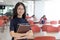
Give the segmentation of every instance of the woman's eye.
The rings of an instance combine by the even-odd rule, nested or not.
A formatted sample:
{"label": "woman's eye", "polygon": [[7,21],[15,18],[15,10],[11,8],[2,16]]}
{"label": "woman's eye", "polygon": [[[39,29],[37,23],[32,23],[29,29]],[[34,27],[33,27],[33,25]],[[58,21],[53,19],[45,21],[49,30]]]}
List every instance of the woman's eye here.
{"label": "woman's eye", "polygon": [[25,9],[19,8],[17,9],[21,10],[23,10]]}

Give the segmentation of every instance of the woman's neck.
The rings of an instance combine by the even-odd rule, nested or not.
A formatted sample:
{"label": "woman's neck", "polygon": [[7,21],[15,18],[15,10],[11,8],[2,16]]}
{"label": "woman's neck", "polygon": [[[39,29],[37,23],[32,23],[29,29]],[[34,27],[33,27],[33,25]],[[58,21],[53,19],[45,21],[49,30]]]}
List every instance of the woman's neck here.
{"label": "woman's neck", "polygon": [[22,16],[20,15],[16,16],[19,18],[22,18]]}

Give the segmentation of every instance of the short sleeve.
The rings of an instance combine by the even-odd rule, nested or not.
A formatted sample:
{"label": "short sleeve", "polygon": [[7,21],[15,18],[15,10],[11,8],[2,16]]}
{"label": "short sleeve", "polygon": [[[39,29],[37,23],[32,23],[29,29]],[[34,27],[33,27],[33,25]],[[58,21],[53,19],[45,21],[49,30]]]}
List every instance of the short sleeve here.
{"label": "short sleeve", "polygon": [[[25,24],[28,25],[30,25],[27,20],[25,20]],[[29,27],[29,30],[31,30],[31,27]]]}
{"label": "short sleeve", "polygon": [[28,21],[25,19],[25,23],[28,25],[30,25]]}
{"label": "short sleeve", "polygon": [[10,31],[14,31],[14,21],[12,19],[10,22]]}

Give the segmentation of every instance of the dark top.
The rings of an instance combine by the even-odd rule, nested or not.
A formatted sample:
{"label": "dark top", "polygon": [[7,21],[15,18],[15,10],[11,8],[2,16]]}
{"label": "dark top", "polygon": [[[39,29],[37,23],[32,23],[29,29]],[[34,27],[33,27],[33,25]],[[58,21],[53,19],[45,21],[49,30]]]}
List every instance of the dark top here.
{"label": "dark top", "polygon": [[[15,18],[10,21],[10,31],[12,31],[17,32],[18,28],[17,25],[20,24],[26,23],[24,24],[28,23],[26,19],[20,18],[16,18],[18,17]],[[11,39],[14,40],[14,37]],[[31,31],[31,28],[30,29]]]}

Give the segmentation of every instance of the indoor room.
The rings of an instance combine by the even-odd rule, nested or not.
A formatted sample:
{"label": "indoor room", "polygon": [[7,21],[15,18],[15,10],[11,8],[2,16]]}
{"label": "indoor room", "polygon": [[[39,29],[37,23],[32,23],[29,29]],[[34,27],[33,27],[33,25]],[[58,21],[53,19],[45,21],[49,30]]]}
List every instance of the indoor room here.
{"label": "indoor room", "polygon": [[[60,40],[60,10],[59,12],[60,8],[60,0],[0,0],[0,40]],[[25,32],[24,33],[25,30],[29,30]]]}

